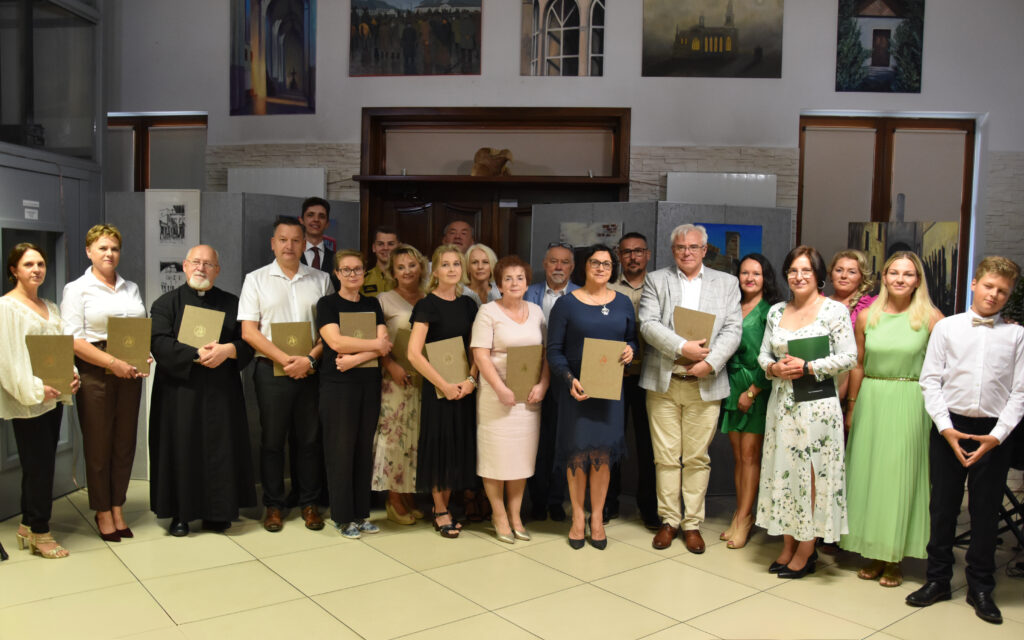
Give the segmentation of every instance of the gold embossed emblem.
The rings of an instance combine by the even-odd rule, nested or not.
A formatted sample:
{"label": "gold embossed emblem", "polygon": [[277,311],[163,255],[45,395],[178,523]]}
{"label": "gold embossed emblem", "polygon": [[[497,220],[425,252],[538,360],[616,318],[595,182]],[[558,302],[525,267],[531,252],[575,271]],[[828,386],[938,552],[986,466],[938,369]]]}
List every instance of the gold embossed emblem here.
{"label": "gold embossed emblem", "polygon": [[601,365],[606,365],[608,360],[607,357],[608,356],[602,356],[599,361]]}
{"label": "gold embossed emblem", "polygon": [[444,355],[443,359],[445,364],[449,365],[454,363],[455,361],[455,356],[449,353]]}
{"label": "gold embossed emblem", "polygon": [[295,347],[298,343],[298,339],[295,335],[290,335],[287,339],[287,344],[291,347]]}
{"label": "gold embossed emblem", "polygon": [[128,348],[132,348],[135,344],[135,340],[133,336],[127,334],[124,338],[122,343],[124,347]]}
{"label": "gold embossed emblem", "polygon": [[207,331],[205,326],[200,325],[196,325],[193,329],[193,336],[200,338],[205,337]]}
{"label": "gold embossed emblem", "polygon": [[358,329],[356,329],[353,333],[353,337],[359,339],[363,339],[364,335],[362,331]]}
{"label": "gold embossed emblem", "polygon": [[56,360],[55,356],[49,355],[44,358],[44,366],[48,368],[54,367],[56,364]]}

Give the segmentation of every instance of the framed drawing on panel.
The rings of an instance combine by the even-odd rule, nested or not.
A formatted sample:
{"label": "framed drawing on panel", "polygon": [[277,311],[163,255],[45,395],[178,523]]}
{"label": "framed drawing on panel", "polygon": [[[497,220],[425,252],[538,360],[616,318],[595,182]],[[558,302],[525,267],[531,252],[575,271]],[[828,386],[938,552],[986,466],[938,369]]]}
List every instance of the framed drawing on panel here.
{"label": "framed drawing on panel", "polygon": [[920,93],[921,87],[924,5],[924,0],[839,0],[836,61],[836,92],[885,92]]}

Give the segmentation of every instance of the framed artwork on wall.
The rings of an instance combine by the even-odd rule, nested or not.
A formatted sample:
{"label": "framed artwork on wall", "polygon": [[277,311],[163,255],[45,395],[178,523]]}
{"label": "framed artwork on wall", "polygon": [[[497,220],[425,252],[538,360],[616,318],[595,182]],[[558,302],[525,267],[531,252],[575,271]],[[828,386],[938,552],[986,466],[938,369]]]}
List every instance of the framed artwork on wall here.
{"label": "framed artwork on wall", "polygon": [[924,0],[839,0],[836,64],[836,91],[920,93],[922,65]]}
{"label": "framed artwork on wall", "polygon": [[762,227],[758,225],[750,225],[707,223],[701,222],[700,225],[705,227],[708,235],[708,242],[707,251],[703,262],[705,266],[734,275],[738,275],[741,258],[750,253],[762,253]]}
{"label": "framed artwork on wall", "polygon": [[642,76],[652,77],[686,77],[781,78],[782,56],[783,0],[643,0]]}
{"label": "framed artwork on wall", "polygon": [[521,76],[602,76],[604,71],[606,20],[606,4],[611,0],[522,0],[521,43]]}
{"label": "framed artwork on wall", "polygon": [[480,75],[481,14],[483,0],[351,0],[349,76],[435,75]]}

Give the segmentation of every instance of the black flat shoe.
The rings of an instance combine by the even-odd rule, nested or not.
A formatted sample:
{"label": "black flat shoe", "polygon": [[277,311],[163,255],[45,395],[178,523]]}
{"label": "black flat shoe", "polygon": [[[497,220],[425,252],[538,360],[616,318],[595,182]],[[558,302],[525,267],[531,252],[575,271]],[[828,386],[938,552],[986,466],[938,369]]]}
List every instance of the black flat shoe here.
{"label": "black flat shoe", "polygon": [[973,607],[977,616],[987,622],[995,624],[1001,624],[1003,620],[1000,610],[993,601],[991,593],[985,592],[977,592],[969,589],[966,598],[967,603]]}
{"label": "black flat shoe", "polygon": [[188,535],[190,531],[188,523],[184,521],[176,519],[172,519],[168,529],[170,535],[176,537],[184,537]]}
{"label": "black flat shoe", "polygon": [[777,572],[777,577],[781,579],[800,579],[809,574],[813,574],[816,569],[816,560],[808,559],[803,568],[796,570],[789,568],[788,565],[783,567],[780,571]]}
{"label": "black flat shoe", "polygon": [[777,574],[781,571],[787,567],[784,563],[774,562],[774,561],[769,565],[768,572],[773,574]]}
{"label": "black flat shoe", "polygon": [[924,607],[929,606],[939,601],[951,600],[951,593],[949,584],[935,581],[929,581],[919,589],[907,596],[905,600],[908,605],[918,607]]}

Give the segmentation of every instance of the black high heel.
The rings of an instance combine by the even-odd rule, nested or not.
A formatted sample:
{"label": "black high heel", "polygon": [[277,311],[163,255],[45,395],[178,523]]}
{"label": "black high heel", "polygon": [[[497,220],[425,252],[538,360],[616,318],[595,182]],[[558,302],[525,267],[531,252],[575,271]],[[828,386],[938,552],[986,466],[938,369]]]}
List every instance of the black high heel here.
{"label": "black high heel", "polygon": [[110,533],[103,533],[100,529],[98,518],[98,514],[94,514],[94,519],[96,523],[99,536],[103,541],[108,542],[121,542],[121,537],[117,531]]}
{"label": "black high heel", "polygon": [[452,523],[442,525],[438,524],[437,519],[439,517],[449,515],[448,511],[442,512],[433,512],[433,525],[435,529],[442,537],[450,539],[458,538],[462,528],[452,519]]}
{"label": "black high heel", "polygon": [[[777,574],[781,571],[787,567],[786,563],[773,562],[769,565],[768,572],[773,574]],[[818,558],[817,550],[815,550],[809,558],[807,562],[816,561]]]}
{"label": "black high heel", "polygon": [[777,577],[781,579],[800,579],[809,574],[815,573],[816,569],[817,552],[815,551],[807,560],[804,566],[798,570],[790,569],[786,564],[782,569],[777,572]]}

